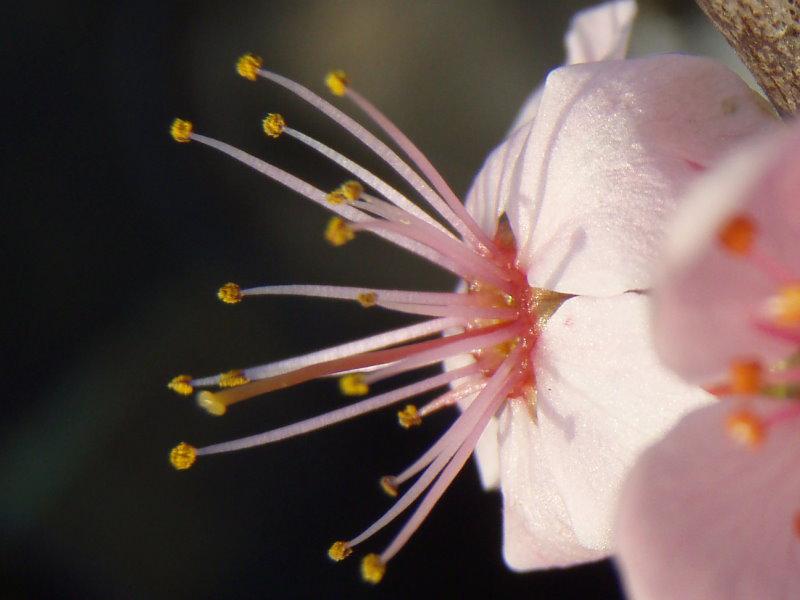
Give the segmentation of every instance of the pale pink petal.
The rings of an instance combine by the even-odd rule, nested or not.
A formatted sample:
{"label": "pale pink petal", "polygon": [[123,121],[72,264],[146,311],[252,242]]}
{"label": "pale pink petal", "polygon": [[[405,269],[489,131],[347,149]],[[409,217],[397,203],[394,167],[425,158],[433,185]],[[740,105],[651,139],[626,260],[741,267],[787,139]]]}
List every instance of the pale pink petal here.
{"label": "pale pink petal", "polygon": [[[501,488],[506,499],[506,516],[521,530],[508,538],[514,541],[514,566],[541,566],[546,559],[558,564],[601,558],[611,551],[611,530],[619,486],[638,453],[668,430],[683,414],[709,401],[710,396],[698,388],[691,387],[661,366],[653,351],[649,328],[649,301],[644,295],[631,293],[613,298],[576,297],[566,301],[550,319],[533,354],[538,394],[535,425],[529,412],[510,406],[504,410],[512,416],[501,416],[500,458]],[[530,556],[526,564],[516,540],[528,534]]]}
{"label": "pale pink petal", "polygon": [[[571,64],[620,59],[625,57],[633,20],[636,14],[636,3],[631,0],[615,0],[578,12],[572,19],[564,41],[567,54],[565,64]],[[540,85],[529,97],[523,105],[511,128],[512,131],[536,116],[544,85]]]}
{"label": "pale pink petal", "polygon": [[734,213],[744,213],[754,218],[760,233],[756,243],[759,249],[795,271],[794,275],[800,279],[800,199],[800,124],[789,129],[753,143],[720,164],[697,182],[669,230],[665,269],[655,297],[655,334],[658,348],[667,364],[689,379],[707,383],[724,372],[733,360],[745,358],[778,359],[792,350],[784,343],[755,329],[751,319],[765,299],[776,292],[777,284],[765,272],[722,250],[716,240],[718,230]]}
{"label": "pale pink petal", "polygon": [[[800,510],[800,471],[797,464],[800,421],[795,418],[773,426],[761,447],[751,449],[735,442],[725,433],[724,421],[731,408],[730,401],[723,401],[692,413],[682,420],[669,435],[642,455],[624,486],[620,501],[617,534],[618,557],[626,585],[634,600],[704,599],[709,600],[793,599],[800,597],[800,541],[797,518]],[[759,411],[774,412],[776,402],[763,400],[757,404]]]}
{"label": "pale pink petal", "polygon": [[632,0],[618,0],[609,2],[578,12],[573,18],[565,38],[567,57],[566,64],[572,64],[623,59],[626,54],[632,24],[637,10],[636,3]]}
{"label": "pale pink petal", "polygon": [[532,285],[575,294],[609,295],[650,287],[653,260],[661,253],[662,231],[686,185],[702,166],[711,164],[731,145],[773,124],[749,88],[727,68],[709,59],[672,55],[643,59],[592,63],[557,69],[548,78],[537,119],[514,132],[504,148],[493,152],[472,191],[471,206],[505,207],[520,246],[520,259]]}

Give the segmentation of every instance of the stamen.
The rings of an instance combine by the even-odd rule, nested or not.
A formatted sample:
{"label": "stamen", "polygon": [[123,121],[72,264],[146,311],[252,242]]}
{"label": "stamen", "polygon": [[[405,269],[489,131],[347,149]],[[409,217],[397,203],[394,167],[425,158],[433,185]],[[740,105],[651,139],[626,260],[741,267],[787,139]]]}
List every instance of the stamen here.
{"label": "stamen", "polygon": [[763,371],[762,365],[757,361],[736,361],[731,364],[730,371],[730,385],[731,393],[735,394],[752,395],[756,394],[760,392],[763,384],[763,379],[762,375]]}
{"label": "stamen", "polygon": [[167,384],[168,388],[181,395],[187,396],[193,393],[194,389],[192,385],[192,376],[183,374],[175,377]]}
{"label": "stamen", "polygon": [[475,239],[481,242],[483,254],[489,254],[494,246],[492,241],[480,228],[438,171],[420,149],[384,114],[363,96],[351,87],[345,86],[344,93],[394,141],[420,170],[452,210],[469,228]]}
{"label": "stamen", "polygon": [[325,84],[335,96],[341,96],[345,95],[349,81],[346,73],[342,70],[335,70],[328,73],[325,78]]}
{"label": "stamen", "polygon": [[364,374],[358,373],[353,373],[344,376],[339,379],[339,388],[342,394],[346,396],[362,396],[369,393],[369,386],[366,382]]}
{"label": "stamen", "polygon": [[242,293],[239,285],[235,283],[229,282],[220,287],[217,293],[218,298],[223,302],[227,304],[236,304],[242,301]]}
{"label": "stamen", "polygon": [[778,325],[786,327],[791,327],[800,325],[800,284],[795,283],[783,287],[775,297],[769,299],[767,307],[767,311],[774,319]]}
{"label": "stamen", "polygon": [[183,143],[188,143],[191,139],[193,127],[192,123],[186,120],[176,118],[172,123],[170,129],[170,135],[176,142]]}
{"label": "stamen", "polygon": [[344,541],[335,541],[331,546],[328,551],[328,557],[337,562],[338,562],[346,558],[351,555],[353,551],[351,547]]}
{"label": "stamen", "polygon": [[236,70],[239,75],[246,79],[254,82],[257,78],[258,72],[263,63],[261,58],[252,54],[248,53],[239,58],[236,64]]}
{"label": "stamen", "polygon": [[262,120],[262,127],[265,134],[270,137],[277,139],[284,130],[286,123],[284,118],[281,114],[275,113],[270,113]]}
{"label": "stamen", "polygon": [[258,434],[197,449],[197,456],[224,453],[274,443],[335,424],[385,407],[402,400],[448,384],[449,382],[475,372],[475,367],[471,366],[437,375],[368,399],[299,422]]}
{"label": "stamen", "polygon": [[492,345],[509,336],[514,336],[519,328],[518,324],[509,325],[499,325],[465,331],[460,334],[385,350],[381,350],[311,365],[273,377],[257,380],[245,385],[216,392],[204,391],[197,395],[198,404],[207,409],[212,409],[212,414],[217,414],[221,407],[230,405],[274,390],[288,387],[321,377],[390,363],[408,358],[409,363],[420,366],[441,360],[447,357]]}
{"label": "stamen", "polygon": [[338,247],[343,245],[355,238],[355,233],[353,228],[346,223],[339,217],[331,217],[326,227],[324,235],[325,239],[333,246]]}
{"label": "stamen", "polygon": [[196,457],[196,449],[192,446],[184,442],[181,442],[170,451],[169,460],[173,467],[177,470],[185,470],[189,468],[194,464]]}
{"label": "stamen", "polygon": [[375,306],[377,302],[377,294],[374,292],[365,292],[357,294],[357,300],[363,308],[369,308]]}
{"label": "stamen", "polygon": [[[260,380],[284,374],[314,365],[325,363],[334,360],[364,354],[375,350],[409,342],[436,334],[464,323],[461,319],[444,318],[426,321],[320,350],[303,355],[249,368],[244,370],[245,375],[252,380]],[[197,387],[217,385],[219,374],[191,380],[191,384]]]}
{"label": "stamen", "polygon": [[386,565],[377,554],[368,554],[362,559],[361,566],[361,573],[364,580],[372,584],[378,584],[382,579],[386,570]]}
{"label": "stamen", "polygon": [[754,448],[760,445],[764,439],[765,429],[764,423],[758,416],[751,412],[746,410],[742,410],[730,414],[726,421],[726,428],[729,436],[739,443]]}
{"label": "stamen", "polygon": [[751,251],[756,234],[756,226],[753,220],[746,216],[742,215],[737,215],[728,221],[728,222],[720,231],[718,235],[718,240],[727,251],[733,254],[745,256]]}
{"label": "stamen", "polygon": [[380,478],[379,482],[382,489],[388,496],[392,497],[396,497],[398,494],[398,488],[397,483],[394,477],[390,476],[384,476]]}
{"label": "stamen", "polygon": [[397,413],[399,423],[404,429],[408,429],[412,427],[421,425],[422,420],[416,406],[412,404],[408,404],[402,410]]}
{"label": "stamen", "polygon": [[250,381],[245,375],[243,371],[238,369],[229,371],[220,375],[218,385],[222,388],[237,387],[249,383]]}

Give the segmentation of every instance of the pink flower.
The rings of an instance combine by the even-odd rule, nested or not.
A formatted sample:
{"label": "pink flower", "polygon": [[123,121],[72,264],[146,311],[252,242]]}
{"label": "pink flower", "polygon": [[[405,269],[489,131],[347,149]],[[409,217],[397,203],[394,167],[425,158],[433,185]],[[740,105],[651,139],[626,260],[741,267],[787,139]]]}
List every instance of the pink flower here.
{"label": "pink flower", "polygon": [[175,467],[188,468],[196,457],[270,443],[390,405],[435,388],[452,387],[421,409],[409,404],[398,413],[402,426],[418,425],[425,414],[459,402],[465,410],[437,443],[405,471],[380,480],[390,495],[413,476],[418,478],[387,513],[358,536],[332,545],[330,557],[340,560],[426,493],[408,522],[381,555],[369,554],[362,563],[362,575],[372,583],[381,579],[387,562],[406,543],[477,446],[485,485],[501,487],[504,496],[505,558],[513,569],[533,569],[597,559],[610,552],[611,519],[619,484],[638,451],[665,432],[680,415],[706,401],[707,395],[662,369],[650,345],[647,290],[651,284],[651,266],[660,251],[663,227],[688,182],[732,144],[762,130],[769,120],[748,88],[725,67],[706,59],[676,55],[621,61],[635,5],[620,0],[577,15],[567,39],[570,62],[583,63],[555,70],[527,102],[511,134],[487,159],[463,205],[420,151],[337,71],[328,76],[330,90],[355,102],[405,153],[417,171],[355,121],[302,86],[262,68],[260,60],[247,54],[237,68],[246,79],[265,78],[289,89],[338,122],[388,163],[437,212],[438,220],[359,165],[286,124],[278,114],[264,120],[266,135],[291,137],[324,154],[359,179],[327,193],[233,147],[195,132],[188,122],[177,120],[172,131],[175,140],[199,142],[228,154],[336,213],[325,235],[336,246],[364,231],[374,233],[430,260],[464,279],[462,291],[448,294],[364,288],[289,285],[242,289],[233,283],[222,287],[219,298],[232,304],[254,295],[298,294],[343,299],[430,317],[416,325],[280,362],[204,378],[179,377],[170,384],[179,393],[217,384],[230,389],[199,392],[198,403],[216,415],[242,399],[317,377],[340,375],[344,394],[363,395],[374,382],[433,363],[452,362],[446,372],[312,419],[242,439],[197,449],[182,443],[170,456]]}
{"label": "pink flower", "polygon": [[670,235],[663,281],[657,289],[654,320],[657,344],[665,361],[690,381],[705,384],[720,397],[718,402],[689,414],[662,440],[644,453],[625,485],[619,511],[619,560],[627,587],[634,598],[762,599],[800,597],[800,424],[800,132],[799,123],[747,145],[707,174],[689,195]]}

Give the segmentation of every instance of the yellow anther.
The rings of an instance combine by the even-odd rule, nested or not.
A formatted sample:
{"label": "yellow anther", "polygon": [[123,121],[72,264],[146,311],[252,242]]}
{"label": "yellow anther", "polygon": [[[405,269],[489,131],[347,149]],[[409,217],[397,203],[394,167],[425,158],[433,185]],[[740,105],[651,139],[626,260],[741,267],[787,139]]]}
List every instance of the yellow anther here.
{"label": "yellow anther", "polygon": [[762,388],[762,365],[756,361],[736,361],[731,364],[729,374],[730,380],[731,392],[735,394],[744,394],[751,395],[759,393]]}
{"label": "yellow anther", "polygon": [[196,401],[199,407],[203,408],[205,410],[210,414],[214,416],[221,416],[226,413],[227,407],[225,403],[219,400],[215,393],[206,390],[197,394]]}
{"label": "yellow anther", "polygon": [[353,550],[346,541],[337,541],[332,544],[328,550],[328,554],[329,558],[337,562],[338,562],[346,558],[352,554]]}
{"label": "yellow anther", "polygon": [[341,188],[338,188],[327,194],[326,199],[328,203],[335,205],[339,205],[347,201],[348,199],[344,192],[343,192]]}
{"label": "yellow anther", "polygon": [[781,289],[779,293],[770,303],[775,315],[775,320],[779,325],[786,326],[794,326],[800,324],[800,283],[796,283],[785,286]]}
{"label": "yellow anther", "polygon": [[718,235],[718,240],[729,253],[740,255],[747,255],[751,249],[757,232],[755,223],[748,217],[739,215],[732,218],[720,231]]}
{"label": "yellow anther", "polygon": [[388,496],[392,497],[396,497],[398,494],[398,487],[396,483],[396,478],[393,476],[384,476],[380,478],[379,482],[382,489]]}
{"label": "yellow anther", "polygon": [[235,304],[241,302],[242,296],[240,286],[235,283],[229,282],[220,287],[217,293],[218,298],[223,302],[227,304]]}
{"label": "yellow anther", "polygon": [[339,189],[344,195],[349,202],[354,202],[360,199],[364,191],[363,185],[359,182],[354,180],[349,180],[342,184]]}
{"label": "yellow anther", "polygon": [[220,375],[218,382],[219,387],[224,388],[234,387],[246,384],[250,381],[245,375],[242,370],[231,370]]}
{"label": "yellow anther", "polygon": [[190,141],[193,128],[193,124],[189,121],[177,118],[172,123],[170,129],[170,136],[177,142],[182,143],[186,143]]}
{"label": "yellow anther", "polygon": [[380,583],[386,571],[386,565],[377,554],[372,553],[367,555],[362,559],[361,566],[361,570],[362,578],[367,582],[374,584]]}
{"label": "yellow anther", "polygon": [[186,470],[192,466],[196,459],[196,449],[183,441],[170,451],[169,458],[170,462],[175,469],[180,470]]}
{"label": "yellow anther", "polygon": [[325,79],[325,83],[332,93],[337,96],[342,96],[346,93],[349,80],[345,72],[341,70],[335,70],[328,73]]}
{"label": "yellow anther", "polygon": [[422,419],[416,406],[411,404],[405,406],[405,408],[397,413],[399,423],[402,427],[407,429],[413,426],[420,426]]}
{"label": "yellow anther", "polygon": [[262,121],[263,130],[266,135],[273,138],[278,138],[282,133],[286,125],[284,117],[277,113],[270,113]]}
{"label": "yellow anther", "polygon": [[763,440],[765,432],[764,424],[760,418],[754,414],[746,410],[742,410],[729,415],[726,421],[726,429],[729,435],[736,441],[741,444],[753,447],[760,445]]}
{"label": "yellow anther", "polygon": [[364,375],[359,373],[353,373],[341,377],[339,380],[339,388],[342,394],[348,396],[362,396],[369,393],[369,387],[365,380]]}
{"label": "yellow anther", "polygon": [[192,376],[183,374],[175,377],[168,383],[167,387],[178,394],[186,396],[190,395],[195,390],[191,384]]}
{"label": "yellow anther", "polygon": [[258,75],[258,71],[261,67],[263,63],[262,58],[249,53],[242,56],[237,60],[236,67],[237,73],[244,78],[254,82]]}
{"label": "yellow anther", "polygon": [[367,308],[375,306],[377,302],[377,294],[374,292],[365,292],[357,295],[357,300],[362,307]]}
{"label": "yellow anther", "polygon": [[334,246],[341,246],[354,239],[355,233],[350,226],[338,217],[332,217],[329,221],[326,228],[324,236],[329,243]]}

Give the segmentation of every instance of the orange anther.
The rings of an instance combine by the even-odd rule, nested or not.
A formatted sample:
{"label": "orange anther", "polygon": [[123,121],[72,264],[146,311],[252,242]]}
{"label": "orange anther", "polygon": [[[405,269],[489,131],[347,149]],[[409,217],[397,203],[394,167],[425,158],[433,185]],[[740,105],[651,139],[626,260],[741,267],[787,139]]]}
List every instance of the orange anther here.
{"label": "orange anther", "polygon": [[745,410],[731,413],[726,420],[726,429],[728,434],[736,441],[744,445],[755,447],[762,443],[765,433],[764,425],[761,419],[757,415]]}
{"label": "orange anther", "polygon": [[760,363],[756,361],[734,361],[730,367],[730,391],[734,394],[758,394],[762,387],[762,367]]}
{"label": "orange anther", "polygon": [[745,255],[749,253],[752,247],[757,232],[755,224],[751,218],[742,215],[738,215],[729,220],[727,224],[721,229],[718,235],[718,239],[725,249],[734,254],[741,255]]}

